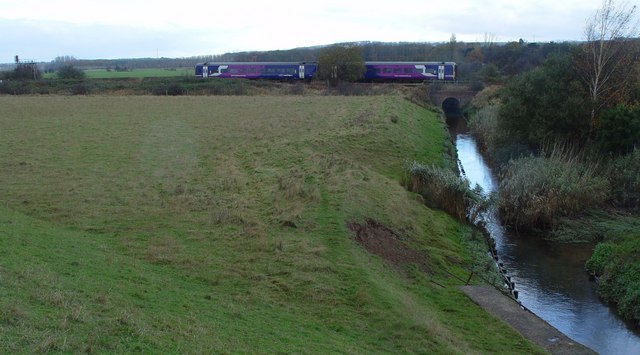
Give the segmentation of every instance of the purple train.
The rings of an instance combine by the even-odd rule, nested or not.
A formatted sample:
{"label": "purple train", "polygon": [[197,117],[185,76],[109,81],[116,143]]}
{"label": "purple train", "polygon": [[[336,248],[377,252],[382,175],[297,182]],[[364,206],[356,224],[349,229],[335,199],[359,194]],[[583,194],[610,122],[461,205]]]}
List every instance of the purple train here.
{"label": "purple train", "polygon": [[[317,70],[317,63],[295,62],[226,62],[222,63],[200,63],[195,66],[195,76],[199,78],[236,78],[259,79],[302,80],[312,80]],[[456,62],[365,62],[364,81],[422,81],[426,80],[441,81],[456,81]]]}
{"label": "purple train", "polygon": [[276,62],[226,62],[224,63],[204,63],[195,65],[195,76],[201,78],[236,78],[259,79],[312,79],[318,66],[314,63]]}
{"label": "purple train", "polygon": [[366,71],[364,75],[364,80],[381,81],[422,81],[426,80],[445,81],[455,81],[457,72],[455,62],[365,62]]}

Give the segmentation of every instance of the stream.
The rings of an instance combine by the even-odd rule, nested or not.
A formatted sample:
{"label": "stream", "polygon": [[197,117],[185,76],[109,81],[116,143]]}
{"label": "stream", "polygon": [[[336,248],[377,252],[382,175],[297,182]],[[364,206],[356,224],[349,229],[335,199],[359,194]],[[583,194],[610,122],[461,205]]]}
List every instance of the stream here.
{"label": "stream", "polygon": [[[574,340],[602,354],[640,354],[640,333],[615,315],[614,310],[601,302],[597,296],[595,283],[590,280],[583,266],[593,251],[593,245],[548,243],[541,239],[524,235],[515,235],[503,227],[495,213],[490,212],[483,216],[489,232],[496,243],[496,247],[499,257],[519,294],[519,300],[525,307]],[[479,152],[474,138],[466,132],[466,127],[457,127],[452,129],[451,133],[455,138],[460,167],[473,187],[478,183],[487,194],[497,189],[497,182],[488,166]],[[464,125],[464,119],[460,119],[460,125]]]}

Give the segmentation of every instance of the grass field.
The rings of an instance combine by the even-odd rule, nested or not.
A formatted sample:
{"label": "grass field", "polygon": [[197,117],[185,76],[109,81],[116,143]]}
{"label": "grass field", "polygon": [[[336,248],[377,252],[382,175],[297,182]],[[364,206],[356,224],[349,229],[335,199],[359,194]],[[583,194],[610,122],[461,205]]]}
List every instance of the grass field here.
{"label": "grass field", "polygon": [[[406,159],[442,165],[446,131],[437,115],[396,96],[362,97],[269,97],[33,96],[0,98],[0,352],[145,352],[218,353],[222,352],[369,353],[441,352],[448,353],[526,353],[540,351],[464,297],[450,273],[465,279],[473,263],[470,230],[441,212],[428,209],[398,183]],[[393,265],[363,249],[346,224],[375,219],[396,233],[400,242],[421,254],[427,271],[412,264]]]}
{"label": "grass field", "polygon": [[[194,76],[194,68],[181,68],[175,69],[134,69],[130,71],[117,71],[113,70],[109,71],[105,69],[93,69],[85,70],[86,77],[90,79],[126,78],[143,78],[166,77],[171,77]],[[48,78],[55,78],[55,73],[48,73],[43,77]]]}

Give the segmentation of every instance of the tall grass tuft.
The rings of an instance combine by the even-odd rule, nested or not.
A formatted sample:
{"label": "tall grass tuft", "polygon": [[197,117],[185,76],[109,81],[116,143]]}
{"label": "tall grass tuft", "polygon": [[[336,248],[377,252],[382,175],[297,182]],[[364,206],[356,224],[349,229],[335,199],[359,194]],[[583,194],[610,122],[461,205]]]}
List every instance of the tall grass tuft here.
{"label": "tall grass tuft", "polygon": [[640,149],[636,149],[634,152],[608,161],[605,171],[608,178],[611,184],[612,192],[612,201],[615,206],[619,208],[624,208],[634,210],[640,209]]}
{"label": "tall grass tuft", "polygon": [[432,208],[442,209],[458,220],[465,221],[469,220],[468,212],[471,206],[480,201],[480,195],[470,188],[469,181],[456,175],[454,172],[448,169],[423,165],[416,162],[407,163],[406,170],[408,176],[405,179],[405,185],[411,191],[417,192],[423,196],[426,204]]}
{"label": "tall grass tuft", "polygon": [[526,229],[539,229],[546,230],[556,228],[563,217],[577,217],[588,210],[604,206],[608,202],[610,195],[610,186],[608,180],[597,173],[600,171],[598,162],[589,161],[575,149],[566,145],[556,144],[543,149],[541,156],[521,158],[508,163],[503,174],[498,199],[498,209],[504,222],[512,227]]}
{"label": "tall grass tuft", "polygon": [[483,150],[492,150],[495,148],[496,136],[498,131],[497,127],[498,121],[497,119],[499,107],[496,105],[490,105],[482,108],[470,117],[469,128],[472,134],[476,137],[476,141],[479,143]]}

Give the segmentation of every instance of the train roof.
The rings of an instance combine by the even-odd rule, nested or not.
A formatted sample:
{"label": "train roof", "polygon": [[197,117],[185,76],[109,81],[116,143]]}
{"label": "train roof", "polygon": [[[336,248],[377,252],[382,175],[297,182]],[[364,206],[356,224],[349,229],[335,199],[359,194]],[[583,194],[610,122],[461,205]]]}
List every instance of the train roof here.
{"label": "train roof", "polygon": [[364,63],[367,65],[421,65],[439,65],[443,64],[448,65],[454,65],[457,63],[455,62],[449,62],[427,61],[368,61]]}
{"label": "train roof", "polygon": [[[316,64],[318,63],[313,61],[305,62],[241,62],[225,61],[223,62],[213,62],[199,63],[196,65],[264,65],[293,65]],[[457,62],[449,62],[427,61],[366,61],[364,65],[439,65],[443,64],[448,65],[455,65]]]}
{"label": "train roof", "polygon": [[227,61],[223,62],[213,62],[199,63],[196,65],[252,65],[296,65],[313,64],[317,64],[314,62],[240,62]]}

